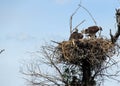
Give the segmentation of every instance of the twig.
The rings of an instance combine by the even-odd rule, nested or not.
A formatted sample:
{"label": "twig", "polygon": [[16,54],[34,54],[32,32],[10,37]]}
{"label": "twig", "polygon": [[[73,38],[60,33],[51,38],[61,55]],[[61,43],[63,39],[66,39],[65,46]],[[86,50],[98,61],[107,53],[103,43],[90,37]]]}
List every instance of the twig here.
{"label": "twig", "polygon": [[61,44],[61,43],[51,40],[51,42],[59,44]]}
{"label": "twig", "polygon": [[110,32],[111,42],[114,43],[114,38],[112,34],[111,30],[110,28]]}
{"label": "twig", "polygon": [[[32,76],[39,76],[44,78],[51,82],[52,82],[57,85],[59,85],[56,81],[56,80],[45,74],[42,74],[38,73],[40,74],[36,73],[28,73],[30,74],[23,72],[22,73],[22,74]],[[31,81],[30,80],[30,82],[31,82]]]}
{"label": "twig", "polygon": [[79,10],[80,6],[79,6],[70,17],[70,34],[72,34],[72,21],[73,17],[77,12]]}
{"label": "twig", "polygon": [[4,51],[6,50],[4,49],[3,48],[0,52],[0,54]]}
{"label": "twig", "polygon": [[[78,6],[78,7],[73,13],[70,18],[70,35],[74,29],[72,31],[72,20],[74,15],[76,14],[80,7],[82,8],[89,14],[93,21],[96,26],[97,24],[91,13],[83,6],[81,4],[81,0],[80,3]],[[75,28],[77,27],[85,21],[84,19],[80,24],[78,24]]]}
{"label": "twig", "polygon": [[90,12],[83,6],[80,4],[77,6],[81,7],[89,14],[93,21],[96,26],[97,24],[94,18]]}
{"label": "twig", "polygon": [[99,75],[99,73],[108,68],[113,66],[114,65],[115,65],[119,62],[116,62],[112,64],[103,68],[97,70],[93,76],[93,78],[94,78]]}
{"label": "twig", "polygon": [[80,27],[78,26],[85,22],[85,20],[84,20],[78,24],[72,31],[73,32],[76,28]]}
{"label": "twig", "polygon": [[44,52],[46,56],[45,56],[50,62],[53,67],[54,65],[54,67],[58,72],[60,75],[62,79],[63,77],[63,82],[65,83],[62,72],[60,70],[57,66],[53,61],[51,58],[52,58],[50,54],[49,56],[48,53],[44,48],[43,50],[43,54]]}

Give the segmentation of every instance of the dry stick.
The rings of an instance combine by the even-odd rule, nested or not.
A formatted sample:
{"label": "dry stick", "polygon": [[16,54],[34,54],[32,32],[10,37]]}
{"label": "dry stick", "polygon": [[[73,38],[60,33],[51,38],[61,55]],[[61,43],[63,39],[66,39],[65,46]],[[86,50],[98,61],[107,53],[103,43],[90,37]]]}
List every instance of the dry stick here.
{"label": "dry stick", "polygon": [[4,49],[0,51],[0,54],[4,51],[6,50]]}
{"label": "dry stick", "polygon": [[70,34],[72,34],[72,19],[75,14],[76,14],[80,7],[80,5],[74,12],[71,16],[70,19]]}
{"label": "dry stick", "polygon": [[116,62],[112,64],[103,68],[102,68],[95,72],[95,75],[94,73],[93,77],[94,79],[97,75],[98,74],[104,70],[108,68],[117,64],[119,62]]}
{"label": "dry stick", "polygon": [[[79,6],[71,16],[70,19],[70,35],[74,29],[72,31],[72,20],[74,15],[76,14],[80,7],[82,7],[90,16],[95,24],[96,26],[97,24],[91,13],[84,7],[81,5],[81,3],[77,6]],[[76,28],[86,20],[83,20],[82,22],[75,27]],[[81,2],[81,1],[80,0],[80,2]]]}
{"label": "dry stick", "polygon": [[82,2],[82,0],[80,0],[79,4],[83,3]]}
{"label": "dry stick", "polygon": [[110,28],[110,32],[111,42],[114,43],[114,39]]}
{"label": "dry stick", "polygon": [[[73,30],[72,29],[72,22],[73,16],[77,13],[78,9],[79,11],[80,5],[71,16],[70,19],[70,33],[71,35]],[[83,3],[82,2],[82,0],[80,0],[80,3],[79,4]],[[78,24],[78,26],[79,26],[79,25]]]}
{"label": "dry stick", "polygon": [[80,4],[78,6],[83,8],[90,16],[95,24],[96,26],[97,24],[94,18],[90,12],[84,7]]}
{"label": "dry stick", "polygon": [[49,76],[45,74],[33,74],[30,76],[34,75],[35,76],[39,76],[44,78],[58,86],[60,85],[55,81],[57,80],[55,80]]}
{"label": "dry stick", "polygon": [[112,34],[110,29],[110,32],[111,40],[113,44],[117,41],[120,35],[120,26],[118,24],[118,29],[114,36]]}
{"label": "dry stick", "polygon": [[80,27],[78,26],[85,22],[85,20],[84,20],[78,24],[72,31],[76,29],[78,27]]}
{"label": "dry stick", "polygon": [[62,72],[60,70],[53,61],[50,57],[45,49],[43,49],[43,51],[46,55],[47,58],[54,67],[58,72],[63,80],[62,80],[65,84],[66,82],[64,80]]}
{"label": "dry stick", "polygon": [[51,42],[58,44],[62,44],[61,43],[51,40]]}

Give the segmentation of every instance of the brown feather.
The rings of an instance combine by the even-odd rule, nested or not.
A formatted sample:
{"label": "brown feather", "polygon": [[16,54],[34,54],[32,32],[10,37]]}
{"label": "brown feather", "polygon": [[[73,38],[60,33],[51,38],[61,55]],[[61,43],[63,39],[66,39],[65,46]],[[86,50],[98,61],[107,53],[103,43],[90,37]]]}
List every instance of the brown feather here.
{"label": "brown feather", "polygon": [[82,34],[77,32],[73,32],[70,36],[69,40],[76,39],[76,40],[84,38],[83,37],[83,35]]}

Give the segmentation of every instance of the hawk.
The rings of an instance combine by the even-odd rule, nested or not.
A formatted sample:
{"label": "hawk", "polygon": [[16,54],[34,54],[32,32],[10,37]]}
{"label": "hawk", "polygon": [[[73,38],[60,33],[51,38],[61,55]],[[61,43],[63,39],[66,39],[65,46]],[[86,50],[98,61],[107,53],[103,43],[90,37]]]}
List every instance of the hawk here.
{"label": "hawk", "polygon": [[78,33],[78,29],[75,29],[75,30],[70,36],[69,40],[76,39],[76,40],[80,39],[84,38],[83,37],[82,33]]}
{"label": "hawk", "polygon": [[88,34],[88,36],[92,37],[96,37],[96,34],[99,30],[102,31],[102,28],[97,26],[91,26],[86,29],[81,31],[82,33],[87,34]]}

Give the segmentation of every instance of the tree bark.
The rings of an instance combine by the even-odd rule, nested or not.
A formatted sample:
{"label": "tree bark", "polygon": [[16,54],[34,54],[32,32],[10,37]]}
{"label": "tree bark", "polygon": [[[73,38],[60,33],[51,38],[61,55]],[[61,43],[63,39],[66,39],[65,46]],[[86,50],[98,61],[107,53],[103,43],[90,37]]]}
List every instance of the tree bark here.
{"label": "tree bark", "polygon": [[110,32],[111,40],[113,44],[117,41],[120,35],[120,9],[116,9],[116,17],[117,27],[117,31],[114,36],[112,34],[110,29]]}
{"label": "tree bark", "polygon": [[118,30],[117,31],[114,36],[112,34],[110,30],[110,32],[111,40],[113,44],[116,43],[116,42],[120,35],[120,25],[117,25]]}
{"label": "tree bark", "polygon": [[90,86],[89,83],[90,85],[91,75],[92,77],[91,72],[91,67],[89,61],[88,61],[85,59],[84,58],[82,65],[82,70],[83,74],[82,81],[82,86]]}

